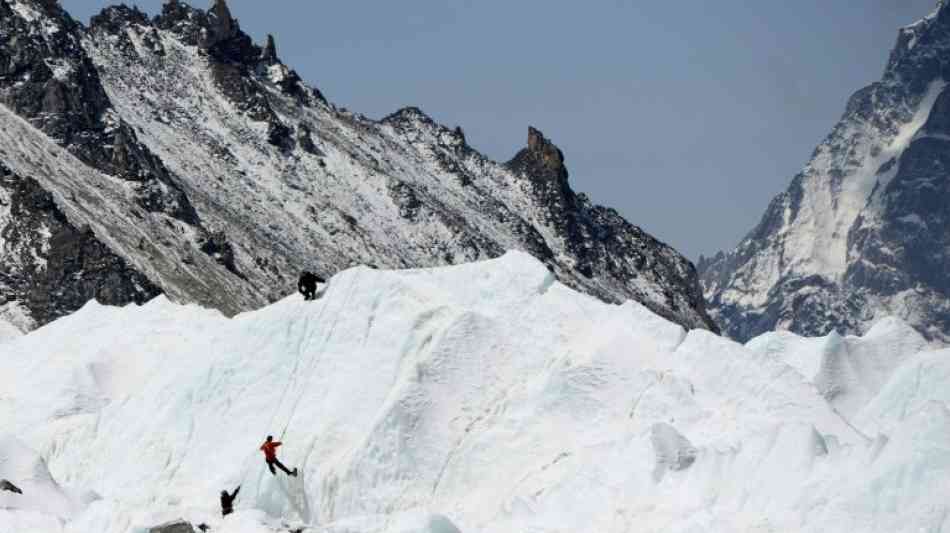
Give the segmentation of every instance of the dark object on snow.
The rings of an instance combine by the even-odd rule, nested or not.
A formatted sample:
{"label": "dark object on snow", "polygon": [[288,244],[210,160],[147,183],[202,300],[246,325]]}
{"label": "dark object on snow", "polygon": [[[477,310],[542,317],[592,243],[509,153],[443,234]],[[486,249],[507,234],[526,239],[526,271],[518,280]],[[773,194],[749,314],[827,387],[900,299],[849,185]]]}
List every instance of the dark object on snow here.
{"label": "dark object on snow", "polygon": [[317,283],[326,283],[326,280],[308,271],[304,271],[301,275],[298,284],[298,291],[304,296],[305,300],[314,300],[316,297]]}
{"label": "dark object on snow", "polygon": [[259,449],[264,452],[267,465],[273,476],[276,475],[275,466],[290,476],[297,476],[297,468],[291,471],[278,460],[276,456],[276,448],[283,444],[278,441],[274,441],[272,436],[268,435],[264,444]]}
{"label": "dark object on snow", "polygon": [[286,474],[290,476],[296,477],[298,472],[296,467],[291,471],[277,459],[275,458],[272,460],[268,460],[267,465],[272,474],[272,475],[276,475],[276,471],[275,466],[281,470]]}
{"label": "dark object on snow", "polygon": [[206,524],[202,523],[197,526],[198,529],[203,532],[206,532],[210,530],[210,526],[209,526]]}
{"label": "dark object on snow", "polygon": [[12,492],[18,494],[23,494],[21,490],[16,486],[10,482],[4,479],[0,479],[0,491],[7,491]]}
{"label": "dark object on snow", "polygon": [[195,533],[193,526],[189,523],[182,520],[171,522],[148,529],[149,533]]}
{"label": "dark object on snow", "polygon": [[220,502],[221,500],[222,513],[223,517],[233,513],[233,503],[237,496],[241,488],[240,484],[234,491],[234,492],[229,494],[228,491],[221,491]]}

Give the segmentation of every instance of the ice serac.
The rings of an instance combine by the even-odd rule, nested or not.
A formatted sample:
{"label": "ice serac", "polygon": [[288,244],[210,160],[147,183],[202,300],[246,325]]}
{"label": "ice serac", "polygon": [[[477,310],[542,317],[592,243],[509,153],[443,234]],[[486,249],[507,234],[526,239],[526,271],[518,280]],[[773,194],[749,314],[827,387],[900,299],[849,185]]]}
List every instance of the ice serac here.
{"label": "ice serac", "polygon": [[[110,298],[90,289],[81,295],[122,305],[162,292],[175,301],[200,303],[233,314],[272,302],[293,289],[297,274],[305,268],[326,277],[355,263],[398,268],[454,264],[500,256],[512,248],[526,251],[543,261],[557,279],[608,302],[636,301],[688,328],[715,328],[705,309],[695,268],[674,250],[570,188],[564,154],[538,130],[530,128],[527,146],[507,163],[491,161],[468,145],[460,128],[442,127],[416,108],[405,108],[378,122],[336,107],[280,60],[273,37],[260,47],[243,30],[225,0],[214,0],[207,11],[171,0],[152,18],[136,8],[120,5],[104,9],[83,28],[55,2],[4,0],[0,4],[0,158],[11,180],[30,179],[50,197],[48,217],[60,212],[66,222],[113,255],[124,270],[82,270],[83,287],[110,286]],[[62,315],[33,306],[34,296],[18,294],[0,314],[8,323],[42,325]],[[45,265],[7,267],[0,281],[32,290]],[[53,306],[64,313],[76,309],[81,299],[47,290]],[[60,246],[37,229],[26,241]],[[136,281],[122,292],[109,281],[118,275]],[[3,215],[4,225],[43,227]]]}
{"label": "ice serac", "polygon": [[[70,518],[83,507],[83,498],[71,493],[54,480],[44,459],[24,442],[10,435],[0,434],[0,530],[7,532],[58,531],[61,526],[61,520]],[[16,480],[15,484],[7,479]],[[19,516],[13,516],[10,511]]]}
{"label": "ice serac", "polygon": [[712,313],[727,335],[742,341],[776,328],[811,335],[864,332],[875,320],[888,315],[900,316],[930,338],[950,339],[950,179],[950,61],[950,9],[942,1],[932,15],[901,30],[881,80],[853,94],[841,119],[788,189],[772,201],[758,226],[731,252],[698,262],[703,285]]}
{"label": "ice serac", "polygon": [[[784,332],[744,346],[704,330],[687,331],[634,302],[611,306],[556,282],[546,265],[524,252],[510,252],[495,260],[440,268],[396,271],[358,267],[334,275],[316,302],[293,295],[267,307],[230,318],[210,309],[173,304],[163,295],[142,306],[113,307],[90,303],[71,315],[5,344],[0,362],[0,426],[19,439],[0,439],[0,477],[21,486],[24,495],[0,492],[0,532],[129,533],[179,521],[223,533],[356,532],[379,533],[713,531],[881,531],[905,533],[941,530],[950,493],[950,413],[950,350],[920,353],[920,336],[894,318],[884,321],[863,337],[838,337],[856,371],[839,374],[843,393],[829,398],[815,385],[829,344]],[[299,477],[271,476],[258,448],[267,433],[279,436],[281,461],[299,470]],[[221,518],[219,492],[242,485],[233,515]]]}

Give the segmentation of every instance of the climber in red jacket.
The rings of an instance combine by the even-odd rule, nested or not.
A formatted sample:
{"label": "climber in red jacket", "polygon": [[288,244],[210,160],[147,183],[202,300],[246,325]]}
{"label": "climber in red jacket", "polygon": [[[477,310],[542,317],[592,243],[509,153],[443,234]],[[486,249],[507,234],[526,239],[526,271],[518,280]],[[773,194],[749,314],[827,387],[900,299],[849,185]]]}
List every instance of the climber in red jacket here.
{"label": "climber in red jacket", "polygon": [[264,452],[267,465],[273,475],[276,475],[275,465],[288,475],[293,476],[297,476],[297,471],[296,467],[293,471],[288,470],[277,458],[276,453],[276,448],[283,444],[278,441],[274,441],[272,436],[268,435],[264,444],[259,449]]}

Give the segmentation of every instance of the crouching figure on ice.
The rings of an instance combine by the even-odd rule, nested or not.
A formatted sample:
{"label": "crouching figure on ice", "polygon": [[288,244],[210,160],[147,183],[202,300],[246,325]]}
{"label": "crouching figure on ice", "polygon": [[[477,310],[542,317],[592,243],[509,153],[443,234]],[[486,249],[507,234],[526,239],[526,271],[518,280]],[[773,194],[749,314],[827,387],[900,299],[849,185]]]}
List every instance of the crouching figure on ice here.
{"label": "crouching figure on ice", "polygon": [[295,467],[293,471],[288,470],[277,458],[276,453],[276,448],[282,445],[282,442],[274,441],[272,436],[268,435],[265,442],[259,449],[265,454],[265,460],[269,469],[273,475],[276,475],[275,466],[290,476],[297,476],[297,470]]}
{"label": "crouching figure on ice", "polygon": [[305,300],[313,300],[316,298],[317,284],[321,284],[326,283],[326,280],[308,271],[304,271],[301,275],[298,282],[298,291],[304,296]]}
{"label": "crouching figure on ice", "polygon": [[233,513],[233,504],[237,496],[241,488],[240,484],[234,491],[233,493],[229,493],[227,490],[221,491],[221,496],[220,496],[222,511],[222,515],[226,516]]}

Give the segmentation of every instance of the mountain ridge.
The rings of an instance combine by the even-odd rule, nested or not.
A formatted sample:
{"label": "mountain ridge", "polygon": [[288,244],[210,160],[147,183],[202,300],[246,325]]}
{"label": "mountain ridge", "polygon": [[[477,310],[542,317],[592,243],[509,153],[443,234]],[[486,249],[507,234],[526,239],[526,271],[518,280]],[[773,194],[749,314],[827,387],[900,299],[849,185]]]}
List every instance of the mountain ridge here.
{"label": "mountain ridge", "polygon": [[776,327],[807,335],[823,335],[833,330],[843,333],[862,333],[873,321],[889,314],[902,317],[931,339],[950,339],[950,291],[945,274],[950,258],[945,228],[950,224],[944,207],[949,199],[945,158],[948,147],[945,130],[950,69],[950,9],[941,1],[931,15],[900,30],[881,80],[857,91],[849,100],[841,118],[785,192],[775,197],[759,222],[732,252],[698,261],[705,295],[717,320],[729,336],[743,341]]}
{"label": "mountain ridge", "polygon": [[[442,265],[496,257],[509,249],[522,249],[543,260],[561,281],[606,301],[638,300],[660,314],[689,327],[717,328],[706,313],[694,266],[674,250],[571,188],[562,151],[532,127],[526,145],[509,163],[494,162],[467,145],[462,129],[442,127],[417,108],[404,108],[377,122],[338,108],[280,61],[273,36],[261,47],[246,35],[224,1],[216,1],[208,12],[171,0],[153,18],[133,7],[111,6],[91,18],[88,28],[73,21],[54,1],[2,0],[0,19],[7,40],[0,43],[0,55],[11,66],[0,72],[0,101],[66,150],[24,148],[22,138],[40,147],[48,142],[27,132],[6,142],[11,151],[34,154],[29,158],[6,156],[17,177],[37,179],[67,214],[89,211],[76,226],[89,225],[99,240],[162,292],[179,301],[200,303],[232,314],[277,300],[294,286],[297,274],[305,268],[326,276],[356,263],[398,268]],[[94,199],[73,180],[50,175],[43,169],[55,167],[66,176],[72,172],[61,162],[44,161],[43,151],[77,159],[95,172],[76,171],[110,191],[105,199]],[[61,313],[40,313],[27,294],[10,289],[10,300],[35,327],[58,317],[79,302],[63,303]],[[5,261],[6,276],[25,288],[38,282],[18,262]],[[146,296],[113,289],[115,303],[135,302]],[[113,286],[100,279],[82,293],[91,298]]]}

